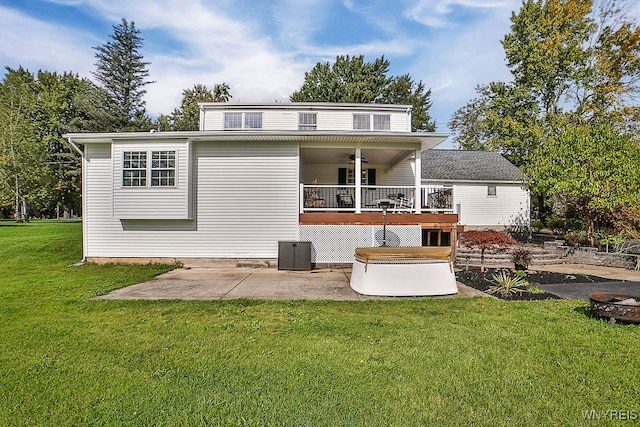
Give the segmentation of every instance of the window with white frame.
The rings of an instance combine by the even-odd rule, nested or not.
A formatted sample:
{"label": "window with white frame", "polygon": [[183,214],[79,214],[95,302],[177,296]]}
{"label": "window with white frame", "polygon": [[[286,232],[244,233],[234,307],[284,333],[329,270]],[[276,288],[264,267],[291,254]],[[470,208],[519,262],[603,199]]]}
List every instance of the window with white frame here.
{"label": "window with white frame", "polygon": [[[149,153],[145,151],[131,151],[129,152],[123,152],[123,178],[122,183],[124,187],[145,187],[149,186],[156,187],[171,187],[175,186],[176,167],[176,156],[175,151],[150,151],[151,162],[148,162]],[[151,180],[146,180],[149,175]]]}
{"label": "window with white frame", "polygon": [[374,114],[373,117],[373,129],[376,130],[390,130],[390,115],[388,114]]}
{"label": "window with white frame", "polygon": [[262,129],[262,112],[240,113],[235,113],[224,113],[224,129]]}
{"label": "window with white frame", "polygon": [[224,116],[224,128],[227,129],[242,129],[242,113],[225,113]]}
{"label": "window with white frame", "polygon": [[370,130],[370,115],[368,114],[354,114],[353,117],[353,129],[356,130]]}
{"label": "window with white frame", "polygon": [[175,175],[176,171],[175,158],[175,151],[152,151],[151,174],[151,186],[175,186]]}
{"label": "window with white frame", "polygon": [[261,129],[262,127],[262,113],[245,113],[244,122],[244,128],[253,129]]}
{"label": "window with white frame", "polygon": [[148,184],[146,180],[147,174],[147,152],[141,151],[134,151],[130,152],[124,152],[123,159],[123,179],[122,184],[126,187],[144,187]]}
{"label": "window with white frame", "polygon": [[317,113],[299,113],[299,118],[298,129],[304,131],[315,131],[317,128]]}
{"label": "window with white frame", "polygon": [[495,185],[489,185],[487,188],[487,195],[491,197],[493,197],[497,196],[497,189]]}
{"label": "window with white frame", "polygon": [[353,114],[353,130],[390,130],[390,114]]}

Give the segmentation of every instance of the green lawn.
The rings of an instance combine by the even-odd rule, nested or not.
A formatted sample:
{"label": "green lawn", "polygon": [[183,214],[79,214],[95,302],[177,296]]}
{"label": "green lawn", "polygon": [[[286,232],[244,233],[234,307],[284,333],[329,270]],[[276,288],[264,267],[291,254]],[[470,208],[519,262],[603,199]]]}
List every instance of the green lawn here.
{"label": "green lawn", "polygon": [[[158,266],[70,266],[81,259],[81,224],[77,222],[36,222],[20,225],[0,222],[0,426],[37,425],[153,425],[164,426],[219,425],[397,426],[632,425],[640,418],[640,326],[615,324],[589,317],[586,303],[578,301],[508,302],[491,299],[404,299],[362,302],[184,301],[104,301],[90,297],[151,277],[169,268]],[[585,420],[584,410],[598,419]]]}

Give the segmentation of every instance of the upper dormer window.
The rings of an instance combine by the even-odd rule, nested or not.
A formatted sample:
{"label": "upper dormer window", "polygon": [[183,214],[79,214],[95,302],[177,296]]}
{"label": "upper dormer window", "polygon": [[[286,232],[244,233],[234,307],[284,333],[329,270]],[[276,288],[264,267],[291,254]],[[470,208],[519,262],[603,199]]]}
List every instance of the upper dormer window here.
{"label": "upper dormer window", "polygon": [[317,128],[317,113],[299,113],[299,117],[298,130],[305,131],[315,131]]}
{"label": "upper dormer window", "polygon": [[353,114],[353,130],[390,130],[390,114]]}
{"label": "upper dormer window", "polygon": [[224,129],[262,129],[262,112],[244,113],[224,113]]}

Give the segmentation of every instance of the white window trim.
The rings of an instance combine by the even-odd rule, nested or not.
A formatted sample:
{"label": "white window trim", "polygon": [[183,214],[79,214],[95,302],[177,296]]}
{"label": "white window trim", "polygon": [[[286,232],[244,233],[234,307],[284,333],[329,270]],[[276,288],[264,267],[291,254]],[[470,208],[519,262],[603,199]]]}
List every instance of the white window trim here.
{"label": "white window trim", "polygon": [[[312,131],[317,130],[317,121],[318,117],[317,113],[313,112],[299,112],[298,115],[298,130],[308,131]],[[301,120],[303,116],[312,116],[315,118],[314,123],[301,123]],[[305,129],[300,129],[304,127]]]}
{"label": "white window trim", "polygon": [[[497,185],[487,185],[487,197],[494,198],[498,196],[497,193]],[[490,190],[493,186],[494,192],[496,194],[490,194]]]}
{"label": "white window trim", "polygon": [[[121,181],[120,179],[121,188],[126,189],[144,189],[157,188],[161,189],[166,188],[178,188],[178,154],[177,150],[126,150],[122,152],[121,175]],[[129,168],[125,169],[124,165],[126,153],[134,153],[132,152],[141,153],[146,153],[145,181],[145,185],[131,186],[124,186],[124,175],[126,170],[143,170],[138,168],[134,169]],[[173,153],[173,160],[174,168],[153,168],[153,153],[165,153],[169,152]],[[164,171],[169,170],[174,170],[173,185],[152,185],[153,179],[153,172],[158,170]]]}
{"label": "white window trim", "polygon": [[[352,126],[353,130],[357,130],[382,131],[389,131],[391,128],[391,114],[361,113],[352,113]],[[369,129],[361,129],[363,128],[356,129],[354,125],[354,120],[356,116],[366,116],[369,115]],[[375,128],[375,117],[388,117],[389,129],[379,129]]]}
{"label": "white window trim", "polygon": [[[232,131],[235,130],[251,130],[262,129],[264,128],[263,119],[263,112],[236,112],[230,111],[232,112],[224,112],[223,119],[223,129]],[[241,127],[227,127],[227,118],[226,120],[228,114],[241,114]],[[247,123],[246,118],[247,114],[254,114],[259,115],[260,119],[260,127],[247,127],[246,123]]]}

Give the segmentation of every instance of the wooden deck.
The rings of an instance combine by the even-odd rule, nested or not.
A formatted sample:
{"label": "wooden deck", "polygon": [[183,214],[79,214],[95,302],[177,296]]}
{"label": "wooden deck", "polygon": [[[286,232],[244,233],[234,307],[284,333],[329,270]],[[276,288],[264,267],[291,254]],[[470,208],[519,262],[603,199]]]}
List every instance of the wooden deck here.
{"label": "wooden deck", "polygon": [[[324,213],[303,213],[299,214],[299,221],[300,225],[383,225],[383,215],[380,213],[363,213],[359,214],[353,213],[328,212]],[[386,220],[387,225],[420,225],[424,228],[440,229],[444,231],[449,231],[457,228],[458,214],[437,214],[387,213]]]}

